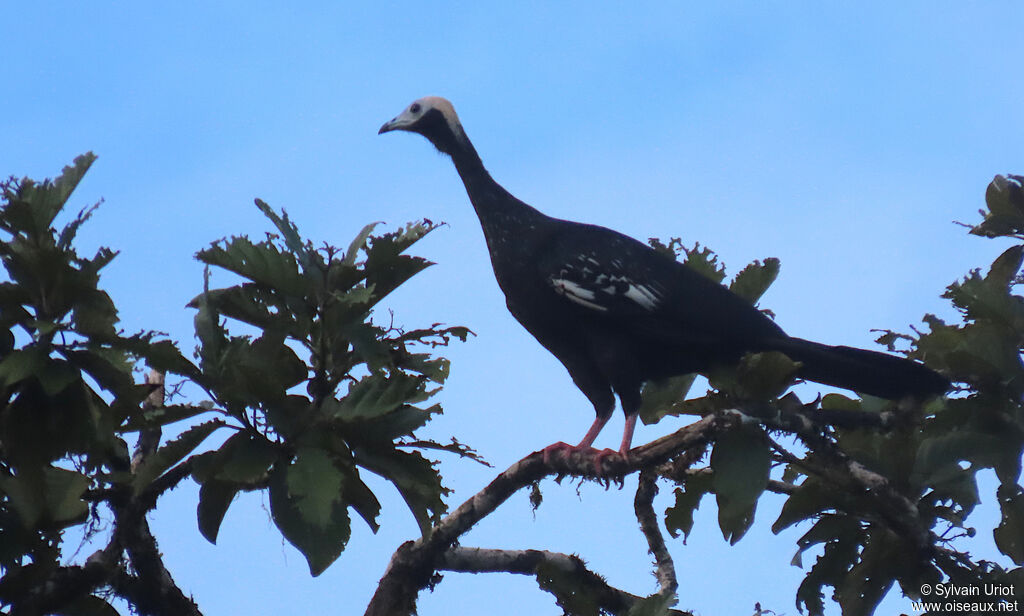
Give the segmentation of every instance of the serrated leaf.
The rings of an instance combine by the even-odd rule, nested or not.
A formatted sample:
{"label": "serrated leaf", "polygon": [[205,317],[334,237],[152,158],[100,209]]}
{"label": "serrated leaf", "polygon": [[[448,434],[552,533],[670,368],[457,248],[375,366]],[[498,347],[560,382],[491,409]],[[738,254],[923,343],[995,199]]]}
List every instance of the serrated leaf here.
{"label": "serrated leaf", "polygon": [[0,489],[6,494],[10,504],[20,517],[23,525],[28,529],[58,529],[78,521],[84,520],[88,514],[88,505],[80,498],[91,482],[89,478],[79,472],[48,466],[41,469],[37,467],[22,469],[18,475],[0,477]]}
{"label": "serrated leaf", "polygon": [[366,286],[374,289],[374,301],[379,301],[410,278],[434,263],[425,259],[401,254],[409,247],[427,234],[436,229],[437,225],[425,221],[421,223],[411,223],[401,230],[372,238],[366,251],[365,271],[366,275]]}
{"label": "serrated leaf", "polygon": [[393,372],[389,374],[379,373],[369,375],[352,384],[347,394],[332,411],[334,417],[347,421],[356,421],[374,419],[398,410],[402,406],[422,401],[426,398],[423,378],[409,375],[401,372]]}
{"label": "serrated leaf", "polygon": [[116,335],[116,324],[118,320],[118,312],[113,302],[107,293],[98,289],[94,289],[89,291],[81,293],[72,308],[72,323],[76,332],[87,337],[101,337],[108,338]]}
{"label": "serrated leaf", "polygon": [[335,505],[342,502],[342,491],[343,477],[341,471],[335,466],[327,452],[319,448],[305,447],[297,451],[295,461],[288,467],[287,480],[289,499],[295,503],[303,519],[308,523],[321,529],[330,523]]}
{"label": "serrated leaf", "polygon": [[38,345],[33,345],[20,349],[14,350],[0,361],[0,384],[11,386],[39,372],[48,360],[48,355],[45,349]]}
{"label": "serrated leaf", "polygon": [[957,465],[960,461],[967,460],[980,467],[994,467],[999,463],[1004,452],[1012,456],[1017,450],[1003,435],[993,435],[964,430],[956,430],[924,439],[918,449],[912,476],[912,480],[918,485],[927,485],[934,481],[934,476],[951,465]]}
{"label": "serrated leaf", "polygon": [[311,448],[302,448],[293,465],[278,465],[270,474],[270,502],[273,519],[285,538],[303,554],[314,577],[323,572],[343,551],[350,536],[350,522],[346,506],[341,494],[343,479],[341,472],[333,466],[325,451]]}
{"label": "serrated leaf", "polygon": [[[276,331],[295,339],[302,340],[309,335],[313,308],[305,301],[295,298],[285,297],[271,289],[255,283],[244,283],[232,287],[207,291],[204,296],[209,305],[223,316],[249,324],[264,330]],[[198,307],[199,296],[189,302],[189,307]]]}
{"label": "serrated leaf", "polygon": [[395,450],[369,450],[355,450],[355,455],[357,464],[391,481],[399,491],[416,520],[422,533],[426,535],[434,523],[439,520],[447,509],[441,497],[449,491],[441,485],[441,478],[430,462],[425,459],[417,452],[406,452]]}
{"label": "serrated leaf", "polygon": [[996,490],[1001,509],[1001,520],[999,524],[993,531],[993,535],[997,548],[1019,566],[1024,564],[1024,493],[1018,485],[1004,483]]}
{"label": "serrated leaf", "polygon": [[674,538],[678,536],[681,531],[684,537],[684,544],[692,529],[694,522],[693,515],[705,494],[713,491],[711,473],[699,473],[687,476],[683,488],[675,488],[675,504],[667,509],[665,513],[665,527]]}
{"label": "serrated leaf", "polygon": [[365,225],[362,229],[351,242],[342,260],[342,263],[350,266],[355,265],[358,254],[367,244],[367,239],[370,235],[375,227],[382,223],[379,221]]}
{"label": "serrated leaf", "polygon": [[228,270],[248,280],[279,291],[287,295],[301,297],[307,294],[310,288],[305,280],[300,274],[296,257],[289,253],[282,252],[270,241],[254,243],[244,236],[240,236],[216,243],[198,253],[195,257],[206,264]]}
{"label": "serrated leaf", "polygon": [[718,260],[717,256],[713,251],[706,247],[701,247],[699,243],[691,249],[681,248],[685,253],[686,257],[683,261],[684,264],[713,281],[719,284],[725,277],[725,268]]}
{"label": "serrated leaf", "polygon": [[393,441],[398,438],[411,435],[430,420],[432,416],[441,412],[441,405],[433,405],[426,409],[408,405],[403,405],[381,418],[366,422],[359,426],[359,441]]}
{"label": "serrated leaf", "polygon": [[379,525],[376,520],[380,513],[382,507],[375,495],[361,479],[357,468],[353,466],[341,469],[344,475],[344,498],[348,506],[353,507],[375,534],[379,529]]}
{"label": "serrated leaf", "polygon": [[38,184],[26,178],[18,185],[15,198],[8,201],[4,218],[11,224],[7,228],[13,231],[22,231],[35,238],[50,236],[49,232],[54,220],[97,157],[93,153],[89,152],[75,158],[72,165],[64,167],[60,176],[52,181],[48,180]]}
{"label": "serrated leaf", "polygon": [[769,351],[770,352],[750,353],[744,355],[736,369],[737,387],[742,397],[757,400],[765,400],[777,397],[783,393],[791,384],[800,365],[781,352]]}
{"label": "serrated leaf", "polygon": [[806,519],[811,518],[834,505],[834,501],[829,491],[816,478],[808,477],[787,499],[783,506],[779,516],[772,527],[772,532],[777,534],[790,526]]}
{"label": "serrated leaf", "polygon": [[254,199],[256,206],[275,226],[281,234],[287,248],[299,261],[307,278],[315,283],[319,270],[323,268],[324,264],[315,251],[310,243],[302,240],[297,227],[289,218],[284,209],[279,216],[270,206],[260,199]]}
{"label": "serrated leaf", "polygon": [[209,436],[225,424],[220,420],[211,420],[192,427],[182,433],[179,437],[164,444],[146,458],[135,470],[132,480],[132,486],[135,493],[139,494],[157,478],[188,455]]}
{"label": "serrated leaf", "polygon": [[662,418],[671,414],[676,414],[674,406],[683,401],[691,388],[696,378],[697,374],[688,374],[668,378],[658,381],[648,381],[644,383],[641,393],[641,405],[638,412],[641,419],[645,425],[656,423]]}
{"label": "serrated leaf", "polygon": [[762,429],[751,426],[742,426],[721,435],[715,443],[710,463],[713,473],[713,485],[719,509],[719,522],[724,538],[734,545],[752,525],[758,499],[767,485],[771,467],[771,451]]}
{"label": "serrated leaf", "polygon": [[730,285],[729,289],[752,304],[755,304],[776,279],[780,269],[780,261],[776,258],[767,258],[763,261],[754,261],[739,272]]}
{"label": "serrated leaf", "polygon": [[221,479],[242,484],[249,484],[260,480],[264,478],[271,466],[279,459],[281,452],[273,444],[261,436],[254,436],[245,432],[240,432],[227,440],[219,451],[221,455],[219,471],[216,476]]}
{"label": "serrated leaf", "polygon": [[198,527],[201,533],[210,543],[215,544],[219,533],[219,529],[230,505],[240,489],[238,485],[231,482],[212,479],[203,483],[200,488],[197,509]]}

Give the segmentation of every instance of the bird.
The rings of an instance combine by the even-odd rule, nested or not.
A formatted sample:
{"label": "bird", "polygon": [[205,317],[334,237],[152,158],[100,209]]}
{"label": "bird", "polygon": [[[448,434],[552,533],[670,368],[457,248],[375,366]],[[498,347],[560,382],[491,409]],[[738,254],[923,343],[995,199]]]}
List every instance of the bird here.
{"label": "bird", "polygon": [[690,267],[629,236],[601,226],[550,217],[516,198],[492,178],[466,133],[450,100],[430,95],[413,102],[398,115],[382,125],[377,134],[399,131],[418,133],[452,160],[482,227],[494,274],[512,316],[566,368],[572,380],[595,408],[596,418],[577,446],[560,441],[543,449],[544,457],[594,450],[593,443],[614,412],[616,395],[627,420],[618,452],[608,449],[597,454],[629,456],[644,383],[736,363],[748,352],[779,351],[798,363],[797,378],[889,399],[913,398],[923,400],[949,391],[950,381],[918,361],[882,352],[823,344],[787,335],[776,322],[748,301]]}

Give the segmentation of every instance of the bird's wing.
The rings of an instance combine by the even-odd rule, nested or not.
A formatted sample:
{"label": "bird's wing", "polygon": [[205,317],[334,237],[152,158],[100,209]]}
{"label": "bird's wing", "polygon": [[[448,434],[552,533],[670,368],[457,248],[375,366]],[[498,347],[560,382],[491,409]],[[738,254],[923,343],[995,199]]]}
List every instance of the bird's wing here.
{"label": "bird's wing", "polygon": [[629,237],[602,227],[574,224],[552,236],[538,262],[539,272],[547,284],[558,296],[587,313],[634,331],[670,338],[676,336],[689,340],[696,338],[725,341],[734,338],[769,337],[781,334],[781,329],[752,305],[727,289],[686,266]]}

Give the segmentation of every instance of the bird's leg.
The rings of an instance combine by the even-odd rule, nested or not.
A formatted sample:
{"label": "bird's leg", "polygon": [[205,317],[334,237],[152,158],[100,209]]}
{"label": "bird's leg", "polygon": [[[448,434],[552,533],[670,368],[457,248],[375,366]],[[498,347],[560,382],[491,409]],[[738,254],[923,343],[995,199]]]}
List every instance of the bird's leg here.
{"label": "bird's leg", "polygon": [[610,415],[602,418],[598,416],[588,431],[578,445],[574,446],[568,444],[564,442],[558,442],[548,446],[542,450],[544,464],[550,464],[551,456],[556,452],[565,455],[571,454],[573,452],[591,448],[592,444],[610,418]]}
{"label": "bird's leg", "polygon": [[631,443],[637,419],[637,414],[627,415],[620,449],[616,451],[609,448],[602,450],[595,454],[594,459],[595,474],[601,475],[603,462],[606,458],[618,455],[622,457],[624,461],[628,461],[631,447]]}
{"label": "bird's leg", "polygon": [[631,448],[631,444],[635,428],[638,414],[626,415],[626,420],[619,452],[624,458],[628,458],[628,453]]}

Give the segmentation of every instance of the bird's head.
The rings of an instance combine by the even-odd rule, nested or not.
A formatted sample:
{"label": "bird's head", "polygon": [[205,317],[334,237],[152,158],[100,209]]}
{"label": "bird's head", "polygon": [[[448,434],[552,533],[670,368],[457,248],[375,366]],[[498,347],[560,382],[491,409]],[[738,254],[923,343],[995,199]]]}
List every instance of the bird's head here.
{"label": "bird's head", "polygon": [[379,128],[378,134],[398,130],[418,133],[424,136],[440,151],[451,155],[461,148],[465,148],[468,142],[457,115],[451,103],[442,97],[428,96],[414,101],[397,116]]}

